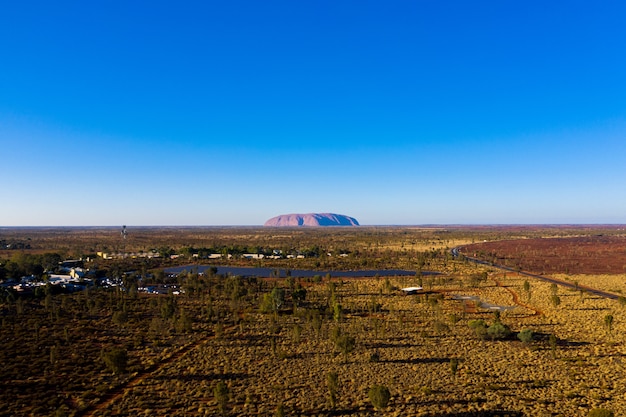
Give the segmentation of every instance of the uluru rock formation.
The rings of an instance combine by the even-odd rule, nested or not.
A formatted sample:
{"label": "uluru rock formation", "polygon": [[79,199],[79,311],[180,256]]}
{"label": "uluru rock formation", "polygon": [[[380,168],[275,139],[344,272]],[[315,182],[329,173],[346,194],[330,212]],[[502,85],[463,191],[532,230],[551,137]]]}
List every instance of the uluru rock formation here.
{"label": "uluru rock formation", "polygon": [[309,213],[307,214],[286,214],[277,216],[270,219],[265,222],[264,226],[278,227],[287,226],[287,227],[294,226],[359,226],[358,222],[355,218],[340,214],[326,213]]}

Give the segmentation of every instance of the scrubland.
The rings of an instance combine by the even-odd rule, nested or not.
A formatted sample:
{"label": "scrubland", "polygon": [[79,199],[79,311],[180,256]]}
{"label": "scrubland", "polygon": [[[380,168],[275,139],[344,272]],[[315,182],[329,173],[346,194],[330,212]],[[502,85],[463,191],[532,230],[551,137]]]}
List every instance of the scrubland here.
{"label": "scrubland", "polygon": [[[472,236],[460,235],[442,240],[438,252],[430,235],[413,243],[422,250],[407,248],[407,239],[381,243],[380,259],[391,267],[419,261],[424,274],[406,277],[331,279],[324,277],[283,279],[185,275],[177,278],[187,291],[179,296],[136,294],[110,289],[74,294],[61,294],[39,299],[9,300],[2,304],[2,382],[0,415],[269,415],[554,416],[587,416],[591,409],[604,408],[626,416],[625,344],[626,309],[620,301],[601,298],[583,291],[561,287],[509,271],[449,257],[449,242],[470,242]],[[557,278],[615,292],[623,291],[622,275],[587,275],[563,273]],[[386,386],[392,394],[387,405],[376,408],[367,394],[374,385]],[[113,367],[105,360],[117,347],[128,355],[122,368]],[[499,323],[511,333],[480,333],[476,323],[482,320],[487,328]],[[422,285],[421,293],[406,296],[400,288]],[[345,235],[340,245],[351,245]]]}
{"label": "scrubland", "polygon": [[[280,406],[289,415],[368,415],[377,413],[395,415],[474,415],[584,416],[595,407],[609,408],[620,415],[626,411],[623,332],[626,314],[615,302],[557,290],[562,302],[556,307],[549,300],[554,291],[548,284],[532,282],[529,295],[523,288],[524,277],[499,277],[500,286],[489,280],[475,288],[458,288],[456,280],[433,285],[433,291],[423,295],[401,295],[393,287],[407,284],[405,279],[390,279],[391,290],[385,280],[372,279],[335,282],[335,298],[341,301],[344,311],[338,319],[322,316],[320,329],[316,329],[315,317],[307,316],[307,307],[276,313],[243,312],[237,324],[229,322],[222,331],[213,331],[185,354],[148,374],[131,386],[116,392],[117,398],[95,414],[125,415],[131,413],[198,415],[219,413],[213,387],[223,380],[229,389],[224,414],[241,415],[274,415]],[[486,302],[504,306],[515,306],[512,290],[526,306],[502,312],[501,319],[514,333],[503,340],[478,339],[468,325],[471,320],[482,319],[491,323],[496,317],[478,306],[452,299],[454,294],[475,294]],[[367,396],[368,388],[377,384],[388,387],[392,395],[389,406],[376,412]],[[308,285],[308,298],[325,303],[332,297],[328,282]],[[338,374],[339,386],[335,405],[331,406],[325,379],[330,371]],[[354,338],[354,349],[345,355],[337,344],[336,329]],[[514,334],[524,329],[532,329],[535,339],[523,344]],[[603,320],[609,313],[615,318],[610,331]],[[549,334],[556,335],[556,345],[550,346]],[[456,360],[459,366],[453,372],[452,365]]]}

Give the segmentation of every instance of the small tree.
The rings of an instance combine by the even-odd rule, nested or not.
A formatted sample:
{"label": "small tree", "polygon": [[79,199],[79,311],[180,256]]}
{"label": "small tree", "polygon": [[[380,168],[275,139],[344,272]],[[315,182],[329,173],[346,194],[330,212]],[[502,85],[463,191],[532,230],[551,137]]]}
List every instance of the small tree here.
{"label": "small tree", "polygon": [[450,361],[450,370],[452,375],[455,377],[458,371],[459,360],[456,358],[451,358]]}
{"label": "small tree", "polygon": [[604,321],[606,327],[608,332],[611,333],[614,319],[612,315],[609,314],[605,316]]}
{"label": "small tree", "polygon": [[160,312],[161,312],[161,316],[164,320],[168,320],[173,317],[176,309],[176,302],[173,296],[168,296],[168,297],[165,302],[161,305]]}
{"label": "small tree", "polygon": [[531,287],[529,282],[528,281],[524,281],[523,286],[524,291],[527,293],[527,296],[530,301],[531,295]]}
{"label": "small tree", "polygon": [[556,358],[557,340],[556,336],[554,334],[550,334],[549,337],[549,343],[553,356],[553,358]]}
{"label": "small tree", "polygon": [[292,330],[292,338],[294,343],[299,343],[302,330],[303,330],[301,326],[297,323],[293,325]]}
{"label": "small tree", "polygon": [[178,319],[176,321],[176,328],[177,332],[182,333],[190,333],[192,330],[192,326],[193,320],[185,310],[181,309]]}
{"label": "small tree", "polygon": [[342,304],[336,303],[333,306],[333,318],[336,322],[340,322],[343,316],[343,309],[341,305]]}
{"label": "small tree", "polygon": [[296,283],[295,287],[292,291],[292,297],[293,301],[296,306],[298,305],[306,299],[307,291],[300,283]]}
{"label": "small tree", "polygon": [[318,310],[312,310],[310,321],[311,321],[311,326],[315,332],[318,338],[320,335],[323,322],[322,321],[322,317]]}
{"label": "small tree", "polygon": [[262,298],[259,308],[262,313],[273,313],[277,314],[282,307],[284,303],[285,299],[285,293],[284,289],[278,287],[274,287],[270,293],[265,293]]}
{"label": "small tree", "polygon": [[554,307],[558,307],[561,303],[561,300],[559,296],[555,294],[554,293],[551,297],[551,302]]}
{"label": "small tree", "polygon": [[329,402],[333,409],[336,405],[337,401],[337,397],[339,385],[338,374],[335,372],[328,372],[326,377],[327,385],[328,390]]}
{"label": "small tree", "polygon": [[274,311],[274,306],[271,294],[269,293],[265,293],[261,299],[259,307],[259,311],[262,313],[270,313]]}
{"label": "small tree", "polygon": [[284,289],[278,287],[274,287],[271,292],[270,295],[271,295],[274,306],[274,310],[277,311],[281,309],[284,303],[285,299],[285,293]]}
{"label": "small tree", "polygon": [[552,283],[550,288],[552,295],[557,295],[558,291],[558,287],[556,283]]}
{"label": "small tree", "polygon": [[356,345],[356,339],[350,335],[344,334],[340,334],[337,338],[335,342],[337,348],[343,353],[344,357],[344,362],[347,362],[347,358],[349,353],[353,351]]}
{"label": "small tree", "polygon": [[385,408],[388,404],[391,397],[390,390],[385,386],[379,385],[375,385],[369,389],[368,396],[371,402],[375,408],[380,409]]}
{"label": "small tree", "polygon": [[59,346],[57,345],[50,347],[50,362],[51,364],[55,364],[58,360],[59,356]]}
{"label": "small tree", "polygon": [[229,397],[229,389],[227,385],[223,381],[219,381],[214,388],[213,391],[214,396],[217,403],[218,409],[222,415],[226,414],[227,405]]}

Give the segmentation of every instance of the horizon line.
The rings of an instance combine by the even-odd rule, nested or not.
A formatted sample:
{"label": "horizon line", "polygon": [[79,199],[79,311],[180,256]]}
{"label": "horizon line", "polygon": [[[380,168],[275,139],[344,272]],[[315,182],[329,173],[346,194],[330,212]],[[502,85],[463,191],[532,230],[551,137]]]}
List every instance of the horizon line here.
{"label": "horizon line", "polygon": [[62,225],[0,225],[0,229],[15,228],[110,228],[127,227],[164,228],[216,228],[220,227],[233,228],[261,228],[274,229],[291,228],[295,229],[342,228],[386,227],[481,227],[496,226],[500,227],[511,226],[577,226],[581,227],[586,226],[622,226],[626,227],[626,223],[589,223],[565,222],[563,223],[553,222],[551,223],[434,223],[412,224],[364,224],[348,226],[267,226],[260,224],[238,225],[185,225],[165,224],[161,225],[149,224],[144,224],[134,225],[130,224],[108,225],[70,225],[66,224]]}

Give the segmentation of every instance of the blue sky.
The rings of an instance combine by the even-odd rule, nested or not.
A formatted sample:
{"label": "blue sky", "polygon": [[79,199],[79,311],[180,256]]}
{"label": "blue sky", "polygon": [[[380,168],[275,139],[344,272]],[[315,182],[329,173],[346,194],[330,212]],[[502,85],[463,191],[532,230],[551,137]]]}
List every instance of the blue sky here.
{"label": "blue sky", "polygon": [[626,223],[626,54],[626,7],[621,2],[397,1],[253,1],[151,2],[81,1],[35,2],[27,1],[4,4],[0,19],[0,225],[257,225],[282,213],[333,212],[353,216],[365,225],[536,223]]}

